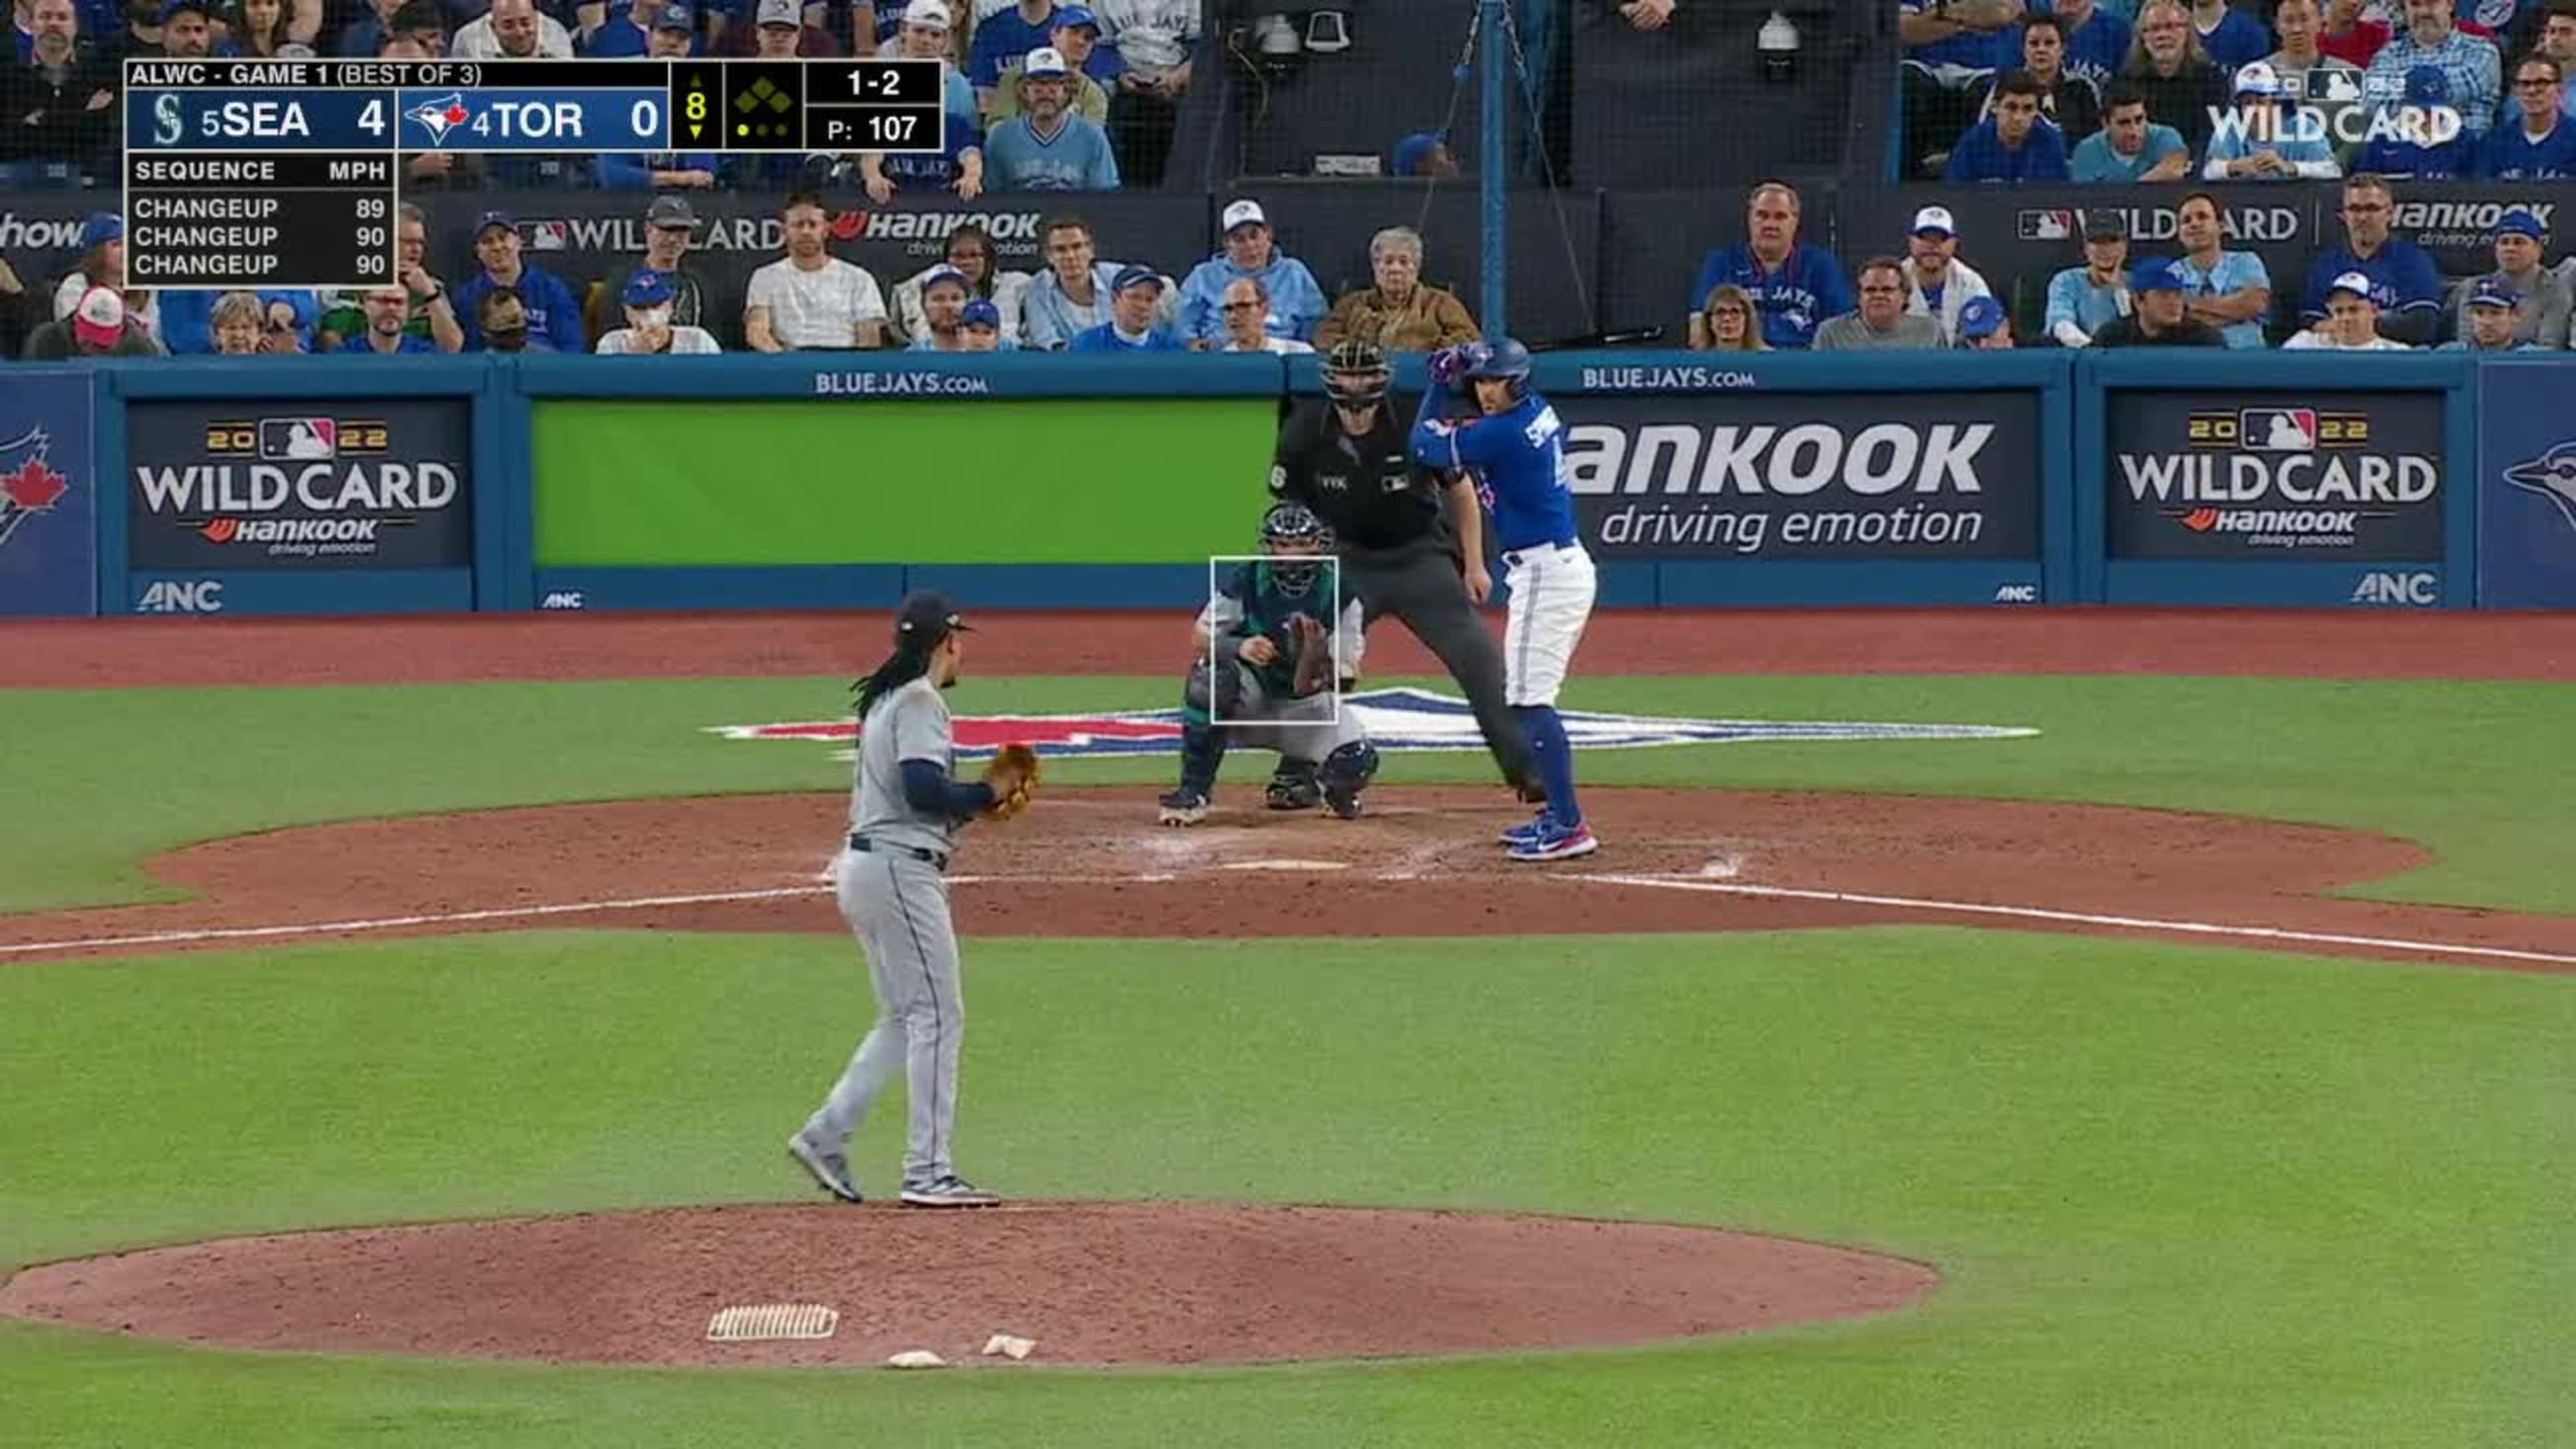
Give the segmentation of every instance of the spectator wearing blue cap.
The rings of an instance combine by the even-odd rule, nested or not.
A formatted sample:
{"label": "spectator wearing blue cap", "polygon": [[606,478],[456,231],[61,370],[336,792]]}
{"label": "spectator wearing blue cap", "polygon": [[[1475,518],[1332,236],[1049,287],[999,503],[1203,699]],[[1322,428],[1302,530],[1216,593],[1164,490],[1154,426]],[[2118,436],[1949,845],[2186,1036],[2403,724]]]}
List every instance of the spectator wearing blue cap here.
{"label": "spectator wearing blue cap", "polygon": [[1993,116],[1972,126],[1951,149],[1944,177],[1954,184],[1995,182],[2013,184],[2065,181],[2071,179],[2065,138],[2054,124],[2041,119],[2042,93],[2038,82],[2025,71],[2015,70],[2004,74],[1994,86]]}
{"label": "spectator wearing blue cap", "polygon": [[1107,133],[1100,126],[1069,111],[1074,79],[1061,54],[1050,48],[1031,52],[1014,80],[1026,113],[995,123],[984,144],[985,184],[995,191],[1117,191],[1122,179]]}
{"label": "spectator wearing blue cap", "polygon": [[2012,350],[2015,345],[2010,319],[2001,302],[1990,296],[1971,299],[1961,308],[1956,345],[1959,350]]}
{"label": "spectator wearing blue cap", "polygon": [[2516,207],[2496,223],[2493,244],[2496,272],[2463,283],[2453,291],[2452,335],[2464,337],[2471,333],[2473,290],[2493,284],[2506,290],[2514,310],[2516,340],[2535,343],[2543,349],[2563,349],[2569,345],[2573,304],[2567,280],[2543,265],[2547,232],[2531,209]]}
{"label": "spectator wearing blue cap", "polygon": [[1181,333],[1197,347],[1219,346],[1225,334],[1222,305],[1228,285],[1239,278],[1252,277],[1261,280],[1271,299],[1263,330],[1272,336],[1310,342],[1330,306],[1307,265],[1278,249],[1273,231],[1259,202],[1240,198],[1228,204],[1220,215],[1224,250],[1195,267],[1183,282],[1181,293]]}
{"label": "spectator wearing blue cap", "polygon": [[645,54],[647,58],[673,60],[691,57],[700,53],[701,47],[696,30],[697,14],[691,6],[667,1],[655,10],[650,27],[645,36]]}
{"label": "spectator wearing blue cap", "polygon": [[2463,309],[2466,320],[2459,337],[2443,344],[2439,350],[2491,353],[2537,350],[2534,343],[2517,334],[2522,296],[2510,282],[2496,275],[2474,279],[2464,287]]}
{"label": "spectator wearing blue cap", "polygon": [[2337,274],[2324,289],[2329,313],[2323,325],[2296,333],[2282,343],[2283,350],[2317,350],[2366,352],[2410,350],[2408,344],[2380,334],[2373,279],[2359,271]]}
{"label": "spectator wearing blue cap", "polygon": [[1131,265],[1118,273],[1112,284],[1110,320],[1074,336],[1066,350],[1077,353],[1176,352],[1189,350],[1184,342],[1157,323],[1157,310],[1165,288],[1164,279],[1150,267]]}
{"label": "spectator wearing blue cap", "polygon": [[986,352],[1017,350],[1018,344],[1006,334],[1004,320],[999,308],[989,300],[979,298],[966,304],[960,316],[961,351]]}
{"label": "spectator wearing blue cap", "polygon": [[2452,0],[2404,0],[2404,24],[2369,62],[2364,83],[2369,100],[2383,105],[2400,96],[2410,96],[2414,73],[2421,67],[2436,70],[2445,80],[2442,104],[2455,110],[2463,132],[2475,143],[2485,135],[2496,114],[2502,87],[2500,57],[2494,42],[2459,30]]}
{"label": "spectator wearing blue cap", "polygon": [[2421,179],[2456,179],[2474,175],[2479,158],[2478,141],[2459,128],[2458,118],[2448,103],[2450,83],[2439,69],[2424,65],[2406,75],[2402,105],[2383,107],[2372,123],[2372,133],[2356,163],[2356,169],[2385,176]]}
{"label": "spectator wearing blue cap", "polygon": [[2513,95],[2520,105],[2520,114],[2492,129],[2481,157],[2480,175],[2501,180],[2564,180],[2576,177],[2576,125],[2571,125],[2562,107],[2563,72],[2558,62],[2542,54],[2527,56],[2515,66]]}
{"label": "spectator wearing blue cap", "polygon": [[1053,32],[1059,7],[1054,0],[1020,0],[1014,5],[982,16],[974,28],[967,72],[976,94],[979,108],[988,119],[999,115],[1000,91],[1008,89],[1036,51],[1053,53]]}
{"label": "spectator wearing blue cap", "polygon": [[1461,174],[1461,168],[1441,134],[1434,132],[1415,132],[1401,137],[1390,150],[1390,174],[1399,177],[1455,178]]}
{"label": "spectator wearing blue cap", "polygon": [[2174,261],[2158,258],[2140,259],[2129,272],[2132,313],[2105,324],[2092,334],[2092,346],[2103,348],[2150,346],[2224,347],[2226,343],[2216,328],[2187,314],[2185,302],[2189,282],[2182,267]]}
{"label": "spectator wearing blue cap", "polygon": [[2323,134],[2306,134],[2310,119],[2301,108],[2285,104],[2283,83],[2268,63],[2254,60],[2238,69],[2234,83],[2236,106],[2232,114],[2219,122],[2212,136],[2202,174],[2208,180],[2256,180],[2337,179],[2343,173],[2339,162]]}
{"label": "spectator wearing blue cap", "polygon": [[[1028,348],[1062,351],[1074,337],[1108,320],[1117,277],[1130,269],[1128,264],[1100,260],[1090,225],[1077,215],[1057,214],[1045,218],[1040,227],[1048,269],[1034,279],[1022,297],[1023,339]],[[1177,319],[1177,291],[1167,281],[1157,303],[1157,323],[1168,328]]]}
{"label": "spectator wearing blue cap", "polygon": [[602,335],[596,351],[602,355],[707,355],[722,352],[715,338],[703,328],[674,322],[673,309],[676,292],[670,277],[658,272],[642,269],[628,278],[621,296],[626,326]]}
{"label": "spectator wearing blue cap", "polygon": [[954,352],[964,350],[961,334],[963,312],[973,297],[968,279],[962,271],[941,264],[921,279],[918,297],[923,325],[923,334],[912,339],[905,350],[917,352]]}
{"label": "spectator wearing blue cap", "polygon": [[576,354],[587,350],[587,340],[578,300],[562,280],[524,260],[523,245],[514,217],[505,212],[485,212],[478,223],[474,243],[481,269],[457,291],[454,305],[468,350],[485,350],[486,340],[482,334],[483,298],[498,289],[514,290],[524,308],[529,336],[553,351]]}
{"label": "spectator wearing blue cap", "polygon": [[2370,279],[2379,332],[2412,346],[2433,343],[2441,321],[2443,289],[2438,269],[2420,247],[2392,235],[2395,203],[2387,182],[2375,174],[2357,174],[2344,181],[2341,213],[2348,239],[2343,245],[2323,248],[2311,259],[2300,319],[2321,330],[2329,323],[2328,287],[2334,278],[2356,271]]}
{"label": "spectator wearing blue cap", "polygon": [[[1091,11],[1081,6],[1060,6],[1055,13],[1050,43],[1071,71],[1071,113],[1105,128],[1109,112],[1108,84],[1114,84],[1116,52],[1098,46],[1099,26]],[[993,93],[991,120],[998,122],[1020,114],[1024,108],[1017,85],[1004,84]],[[1106,60],[1105,75],[1096,70]]]}

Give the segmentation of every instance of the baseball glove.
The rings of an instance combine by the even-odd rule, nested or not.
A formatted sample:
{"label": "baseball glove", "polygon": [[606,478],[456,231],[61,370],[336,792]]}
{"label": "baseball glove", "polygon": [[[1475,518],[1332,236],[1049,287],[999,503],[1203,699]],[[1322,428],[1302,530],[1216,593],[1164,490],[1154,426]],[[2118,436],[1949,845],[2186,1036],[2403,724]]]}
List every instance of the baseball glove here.
{"label": "baseball glove", "polygon": [[1002,747],[987,765],[982,778],[994,795],[996,802],[982,813],[985,819],[1006,821],[1029,808],[1040,774],[1039,762],[1035,751],[1027,744],[1013,743]]}
{"label": "baseball glove", "polygon": [[1299,614],[1293,617],[1291,631],[1295,654],[1292,694],[1300,699],[1331,688],[1334,678],[1334,662],[1324,626],[1310,615]]}

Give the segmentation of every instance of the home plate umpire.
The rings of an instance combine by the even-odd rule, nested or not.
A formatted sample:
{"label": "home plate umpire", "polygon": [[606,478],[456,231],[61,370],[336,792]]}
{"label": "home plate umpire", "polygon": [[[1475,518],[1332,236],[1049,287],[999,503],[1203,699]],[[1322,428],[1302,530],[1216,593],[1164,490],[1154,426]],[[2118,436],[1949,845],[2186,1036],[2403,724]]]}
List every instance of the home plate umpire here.
{"label": "home plate umpire", "polygon": [[1504,666],[1499,647],[1474,611],[1490,594],[1493,583],[1484,561],[1482,512],[1474,488],[1463,474],[1439,481],[1408,459],[1408,425],[1388,403],[1391,375],[1386,355],[1376,343],[1351,338],[1335,345],[1323,361],[1327,400],[1300,406],[1281,427],[1269,485],[1275,499],[1304,503],[1329,525],[1338,541],[1343,591],[1361,600],[1366,623],[1391,614],[1402,621],[1442,664],[1464,693],[1505,780],[1526,802],[1542,801],[1527,742],[1506,703]]}

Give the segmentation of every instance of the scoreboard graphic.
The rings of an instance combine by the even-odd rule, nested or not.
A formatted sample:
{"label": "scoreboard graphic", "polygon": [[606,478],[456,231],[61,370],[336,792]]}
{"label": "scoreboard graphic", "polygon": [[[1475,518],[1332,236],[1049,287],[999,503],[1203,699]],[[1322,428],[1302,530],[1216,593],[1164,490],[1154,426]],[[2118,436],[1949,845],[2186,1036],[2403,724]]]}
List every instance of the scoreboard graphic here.
{"label": "scoreboard graphic", "polygon": [[418,154],[515,152],[830,152],[937,153],[945,150],[944,75],[937,60],[412,61],[136,58],[124,63],[125,200],[129,275],[140,285],[169,289],[359,289],[398,285],[394,238],[404,165]]}

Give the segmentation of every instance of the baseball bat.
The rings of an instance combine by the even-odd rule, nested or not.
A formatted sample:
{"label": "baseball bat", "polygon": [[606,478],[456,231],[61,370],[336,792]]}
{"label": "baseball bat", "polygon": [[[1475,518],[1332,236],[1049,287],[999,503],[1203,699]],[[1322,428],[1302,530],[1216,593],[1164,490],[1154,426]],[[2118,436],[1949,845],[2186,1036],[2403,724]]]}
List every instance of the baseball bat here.
{"label": "baseball bat", "polygon": [[1642,328],[1596,332],[1546,340],[1527,344],[1532,353],[1625,346],[1663,341],[1667,329],[1660,325]]}

